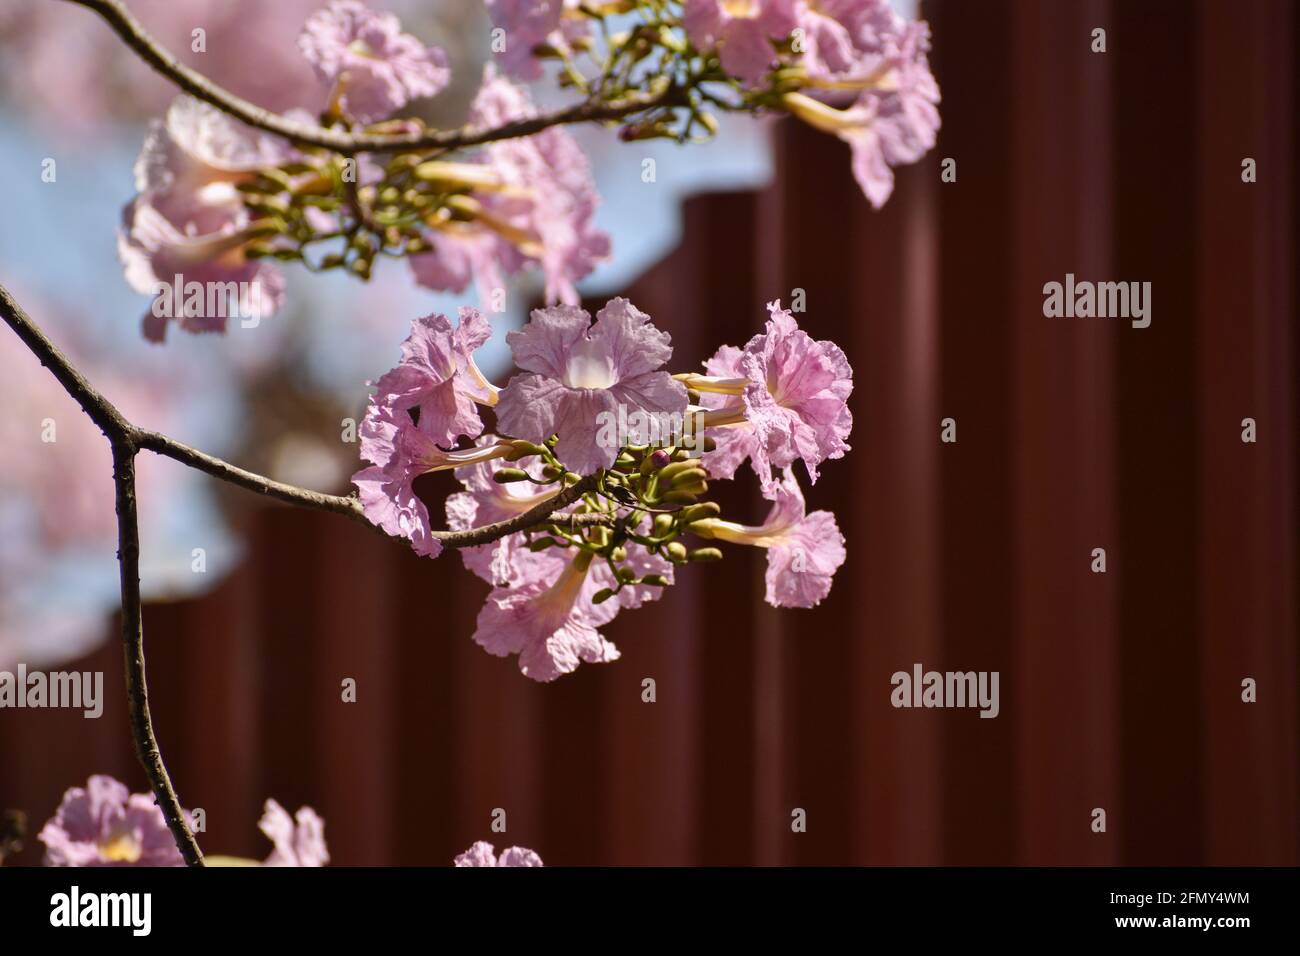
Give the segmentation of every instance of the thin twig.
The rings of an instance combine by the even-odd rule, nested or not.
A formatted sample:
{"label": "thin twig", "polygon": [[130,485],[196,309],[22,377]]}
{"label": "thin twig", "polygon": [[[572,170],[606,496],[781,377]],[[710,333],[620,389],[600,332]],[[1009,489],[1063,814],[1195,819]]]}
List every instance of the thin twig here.
{"label": "thin twig", "polygon": [[127,442],[113,441],[113,452],[118,532],[123,648],[130,723],[138,757],[150,779],[156,799],[183,859],[188,866],[204,866],[204,857],[191,830],[164,764],[153,727],[149,703],[143,642],[143,629],[139,574],[139,541],[135,473],[135,448]]}
{"label": "thin twig", "polygon": [[347,156],[362,152],[401,150],[448,150],[530,135],[556,125],[617,120],[651,108],[685,104],[682,91],[673,85],[656,94],[633,94],[614,102],[587,100],[550,112],[516,120],[488,129],[420,130],[407,133],[383,134],[344,131],[296,122],[238,97],[200,73],[179,62],[150,36],[119,0],[65,0],[95,11],[148,65],[188,93],[257,128],[282,136],[298,145],[322,147]]}

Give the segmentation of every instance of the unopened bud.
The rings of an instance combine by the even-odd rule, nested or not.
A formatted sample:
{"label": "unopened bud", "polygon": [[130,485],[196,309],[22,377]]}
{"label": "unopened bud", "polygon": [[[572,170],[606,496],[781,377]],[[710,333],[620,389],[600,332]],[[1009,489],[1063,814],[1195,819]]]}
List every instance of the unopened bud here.
{"label": "unopened bud", "polygon": [[501,468],[494,473],[493,480],[498,483],[503,484],[529,480],[529,475],[521,469],[513,468]]}
{"label": "unopened bud", "polygon": [[614,591],[609,588],[604,588],[594,593],[592,600],[592,604],[600,604],[614,596]]}
{"label": "unopened bud", "polygon": [[674,541],[666,545],[665,549],[670,560],[676,563],[682,563],[686,561],[688,557],[688,552],[685,546],[679,542]]}
{"label": "unopened bud", "polygon": [[722,550],[715,548],[708,547],[692,550],[689,555],[690,562],[711,562],[720,561],[723,556]]}
{"label": "unopened bud", "polygon": [[683,509],[680,513],[680,519],[684,524],[718,516],[721,512],[720,506],[715,502],[710,501],[692,505]]}
{"label": "unopened bud", "polygon": [[508,461],[517,461],[524,457],[545,454],[546,449],[541,446],[525,440],[513,440],[509,442],[510,450],[504,457]]}

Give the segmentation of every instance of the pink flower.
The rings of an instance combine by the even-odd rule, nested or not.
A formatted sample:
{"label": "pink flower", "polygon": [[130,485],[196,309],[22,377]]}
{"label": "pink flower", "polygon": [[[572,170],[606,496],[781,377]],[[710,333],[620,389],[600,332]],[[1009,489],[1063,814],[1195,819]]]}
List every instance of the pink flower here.
{"label": "pink flower", "polygon": [[708,519],[692,524],[692,531],[703,536],[767,549],[766,599],[773,607],[815,607],[830,591],[834,574],[846,559],[845,541],[831,512],[821,511],[805,514],[805,500],[792,472],[787,468],[780,481],[764,493],[774,503],[766,520],[762,526],[746,526],[719,519]]}
{"label": "pink flower", "polygon": [[620,403],[628,416],[635,412],[654,414],[684,413],[687,404],[686,389],[666,372],[658,370],[671,355],[670,335],[656,329],[647,316],[623,298],[614,298],[599,313],[593,325],[588,312],[566,305],[533,311],[531,323],[507,336],[517,366],[526,373],[515,376],[501,393],[497,411],[499,428],[503,433],[537,442],[557,434],[556,454],[569,469],[586,475],[611,465],[620,449],[600,439],[602,420],[617,415]]}
{"label": "pink flower", "polygon": [[851,146],[854,177],[873,206],[879,209],[893,192],[894,167],[916,162],[936,144],[940,119],[936,105],[940,99],[940,91],[928,65],[929,32],[927,23],[905,21],[887,8],[871,21],[872,27],[855,33],[855,58],[845,64],[839,54],[829,55],[815,44],[805,58],[816,93],[817,79],[828,80],[825,86],[832,89],[861,88],[853,105],[839,110],[803,93],[785,93],[781,101],[792,113],[817,128],[835,134]]}
{"label": "pink flower", "polygon": [[247,127],[205,103],[182,96],[171,105],[165,120],[152,125],[135,168],[138,196],[125,208],[118,246],[128,283],[138,291],[156,296],[144,323],[145,337],[159,342],[164,336],[168,320],[173,318],[189,331],[222,331],[232,314],[256,321],[275,313],[284,300],[284,278],[271,265],[245,258],[244,249],[252,237],[250,221],[236,186],[260,169],[285,161],[295,154],[289,144]]}
{"label": "pink flower", "polygon": [[[540,265],[544,275],[546,301],[576,304],[579,300],[575,284],[609,254],[609,236],[594,227],[594,215],[599,200],[588,161],[571,135],[557,125],[531,136],[489,143],[473,159],[486,167],[491,187],[471,188],[456,219],[447,212],[429,222],[429,241],[434,251],[411,257],[411,266],[419,284],[443,291],[461,292],[473,278],[484,300],[501,288],[503,274],[513,274],[532,264]],[[489,63],[468,119],[472,127],[487,128],[535,115],[535,109],[524,90],[499,75]]]}
{"label": "pink flower", "polygon": [[[593,600],[598,591],[619,587],[608,563],[582,551],[569,559],[570,552],[553,549],[534,554],[519,545],[513,553],[511,586],[494,588],[480,613],[473,639],[494,656],[518,655],[521,673],[543,683],[575,670],[580,662],[597,663],[617,660],[620,652],[596,630],[611,621],[623,607],[636,608],[661,596],[664,588],[651,585],[624,585],[616,594],[597,605]],[[621,566],[631,569],[638,577],[658,573],[671,585],[674,568],[667,560],[652,554],[639,545],[629,544]]]}
{"label": "pink flower", "polygon": [[438,557],[443,546],[433,530],[427,508],[414,489],[414,481],[422,475],[436,471],[453,469],[504,456],[512,450],[507,442],[499,442],[473,449],[445,451],[416,426],[407,413],[393,410],[373,401],[361,428],[362,456],[373,464],[355,473],[352,479],[367,518],[390,535],[406,538],[418,555]]}
{"label": "pink flower", "polygon": [[410,335],[402,345],[399,364],[375,382],[376,392],[373,402],[386,407],[394,417],[414,409],[418,414],[418,428],[438,444],[452,447],[462,435],[475,439],[482,431],[482,423],[477,410],[477,404],[494,405],[497,399],[497,389],[487,381],[475,363],[472,353],[491,337],[491,329],[487,320],[474,308],[460,308],[458,325],[453,327],[445,315],[433,314],[414,320]]}
{"label": "pink flower", "polygon": [[[735,418],[731,424],[709,428],[707,433],[716,443],[716,449],[703,454],[703,461],[710,475],[716,478],[731,479],[739,467],[754,454],[757,444],[756,430],[744,417],[745,410],[741,395],[749,380],[743,377],[741,362],[745,350],[729,345],[722,345],[712,358],[705,361],[706,378],[715,380],[708,384],[724,391],[701,391],[701,405],[710,411],[712,419]],[[693,377],[687,380],[690,385],[707,384]]]}
{"label": "pink flower", "polygon": [[566,10],[576,10],[579,0],[486,0],[486,6],[495,26],[504,31],[504,47],[498,55],[498,61],[507,72],[524,80],[536,80],[541,74],[540,64],[532,54],[533,48],[545,44],[568,51],[571,41],[590,32],[582,18],[564,16]]}
{"label": "pink flower", "polygon": [[301,807],[293,818],[276,800],[268,799],[265,804],[264,813],[259,823],[259,828],[273,843],[274,849],[262,865],[274,867],[321,867],[329,862],[330,857],[324,838],[324,821],[309,807]]}
{"label": "pink flower", "polygon": [[[493,480],[493,476],[503,465],[499,458],[456,469],[455,474],[466,490],[448,496],[445,503],[448,527],[453,530],[467,530],[517,516],[558,493],[559,485],[547,486],[525,481],[502,484]],[[460,549],[462,560],[469,570],[495,587],[517,587],[527,580],[557,574],[565,559],[553,549],[539,552],[530,551],[523,533],[516,533],[486,544]],[[526,462],[515,463],[512,467],[522,467],[536,478],[541,478],[541,460],[535,457]],[[494,436],[486,436],[478,441],[479,446],[492,446],[498,441]]]}
{"label": "pink flower", "polygon": [[109,776],[97,775],[89,778],[86,788],[73,787],[66,792],[55,816],[45,824],[37,838],[46,845],[45,866],[182,866],[183,861],[161,811],[150,794],[130,794],[126,786]]}
{"label": "pink flower", "polygon": [[580,662],[595,663],[612,661],[619,657],[619,651],[596,630],[616,617],[619,602],[611,600],[598,605],[592,603],[592,597],[599,588],[597,579],[587,573],[593,557],[588,552],[580,552],[553,577],[529,578],[516,588],[493,590],[479,614],[473,639],[492,655],[500,656],[518,655],[520,671],[532,679],[545,683],[576,669]]}
{"label": "pink flower", "polygon": [[785,40],[796,25],[794,0],[685,0],[683,23],[691,43],[702,52],[717,48],[724,71],[750,85],[756,85],[777,59],[773,41]]}
{"label": "pink flower", "polygon": [[485,841],[477,841],[466,852],[456,857],[454,864],[457,867],[541,867],[543,863],[540,857],[532,850],[516,846],[504,850],[498,859],[493,844]]}
{"label": "pink flower", "polygon": [[824,460],[842,457],[849,447],[845,441],[852,427],[852,416],[846,401],[852,390],[852,370],[842,350],[831,341],[816,341],[800,329],[789,310],[782,310],[778,301],[769,304],[770,317],[765,334],[748,343],[740,366],[749,383],[742,395],[747,417],[757,433],[752,461],[765,487],[771,482],[769,464],[782,468],[802,459],[814,484],[817,479],[817,465]]}
{"label": "pink flower", "polygon": [[413,99],[437,95],[451,79],[444,50],[424,47],[415,37],[403,33],[396,15],[373,11],[357,0],[335,0],[308,18],[298,41],[299,48],[324,82],[334,85],[333,99],[344,114],[361,123],[370,123],[393,114]]}
{"label": "pink flower", "polygon": [[731,478],[739,464],[748,456],[766,492],[773,488],[772,465],[783,468],[802,459],[814,484],[818,476],[817,466],[824,460],[842,457],[849,447],[845,440],[852,428],[852,416],[846,402],[852,390],[852,370],[842,350],[830,341],[814,341],[777,302],[768,303],[770,316],[764,333],[753,337],[742,351],[725,345],[706,364],[707,376],[686,376],[686,385],[702,390],[702,399],[711,410],[705,417],[709,435],[719,444],[715,451],[705,453],[704,460],[712,475]]}

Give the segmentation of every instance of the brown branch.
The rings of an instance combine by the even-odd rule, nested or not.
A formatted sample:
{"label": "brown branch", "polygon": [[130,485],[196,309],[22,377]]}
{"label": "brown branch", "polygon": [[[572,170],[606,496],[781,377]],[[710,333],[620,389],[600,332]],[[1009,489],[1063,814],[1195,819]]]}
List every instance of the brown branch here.
{"label": "brown branch", "polygon": [[134,459],[138,449],[137,429],[75,369],[65,355],[45,336],[4,287],[0,285],[0,312],[14,331],[105,434],[112,447],[118,528],[122,629],[127,693],[133,739],[138,757],[148,777],[156,801],[187,865],[203,866],[203,855],[190,829],[161,756],[153,727],[148,703],[139,584],[139,543],[136,507]]}
{"label": "brown branch", "polygon": [[654,107],[683,105],[687,102],[681,90],[671,85],[657,94],[633,94],[614,102],[587,100],[537,116],[515,120],[490,129],[420,130],[408,133],[384,134],[342,131],[297,122],[244,100],[179,61],[156,42],[119,0],[66,0],[97,12],[117,35],[151,67],[181,89],[254,127],[279,135],[300,145],[321,147],[344,155],[376,151],[407,150],[449,150],[535,134],[551,126],[617,120]]}
{"label": "brown branch", "polygon": [[135,474],[136,449],[131,443],[114,441],[112,445],[118,530],[123,647],[130,723],[138,757],[150,780],[156,799],[183,859],[188,866],[204,866],[204,857],[190,828],[163,761],[153,727],[149,703],[143,642],[143,629],[139,574],[139,542]]}

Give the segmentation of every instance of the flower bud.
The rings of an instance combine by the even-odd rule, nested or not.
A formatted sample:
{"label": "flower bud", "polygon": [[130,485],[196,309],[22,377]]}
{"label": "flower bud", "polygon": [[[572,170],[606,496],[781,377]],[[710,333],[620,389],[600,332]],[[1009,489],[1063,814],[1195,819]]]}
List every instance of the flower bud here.
{"label": "flower bud", "polygon": [[676,563],[682,563],[686,561],[688,557],[688,553],[686,547],[679,542],[674,541],[665,546],[665,550],[670,560]]}
{"label": "flower bud", "polygon": [[641,580],[641,584],[659,587],[667,587],[669,583],[664,576],[657,574],[645,575]]}
{"label": "flower bud", "polygon": [[683,524],[718,516],[721,512],[720,506],[714,502],[704,502],[684,508],[678,515]]}
{"label": "flower bud", "polygon": [[614,591],[609,588],[604,588],[594,593],[592,600],[592,604],[600,604],[614,596]]}
{"label": "flower bud", "polygon": [[664,537],[672,529],[674,522],[674,516],[667,514],[659,514],[655,516],[652,528],[652,535],[655,537]]}
{"label": "flower bud", "polygon": [[693,562],[713,562],[721,560],[723,556],[721,549],[709,547],[692,550],[689,555],[689,560]]}
{"label": "flower bud", "polygon": [[[543,446],[521,439],[510,440],[510,445],[512,450],[511,454],[516,454],[520,457],[535,455],[542,455],[546,453],[546,449]],[[519,460],[516,458],[512,458],[508,455],[508,460]]]}
{"label": "flower bud", "polygon": [[494,481],[501,484],[511,483],[521,481],[525,481],[529,479],[529,475],[521,469],[513,468],[500,468],[493,476]]}

